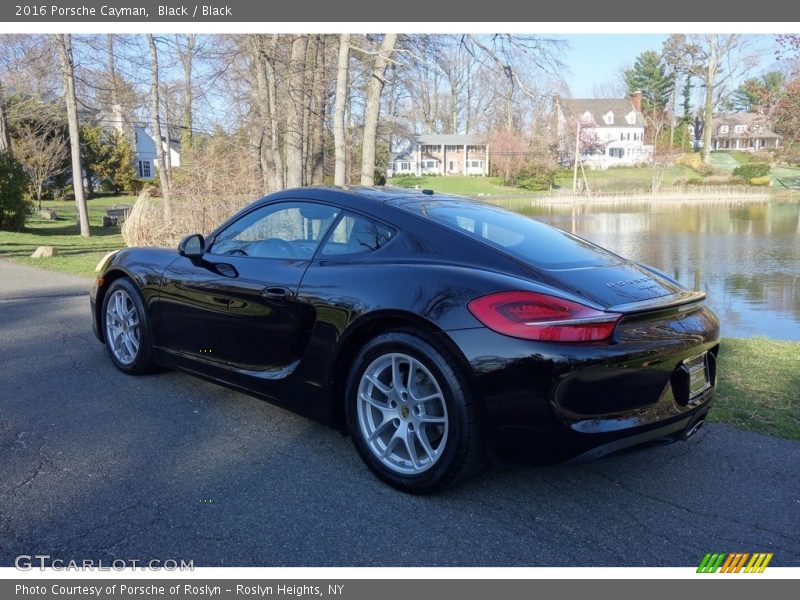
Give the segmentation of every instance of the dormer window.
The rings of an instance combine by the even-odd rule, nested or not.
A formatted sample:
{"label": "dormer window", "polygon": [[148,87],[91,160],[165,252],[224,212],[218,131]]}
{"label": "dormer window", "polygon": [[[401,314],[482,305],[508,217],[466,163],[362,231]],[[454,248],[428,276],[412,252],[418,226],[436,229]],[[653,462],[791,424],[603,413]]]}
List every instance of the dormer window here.
{"label": "dormer window", "polygon": [[744,125],[736,125],[734,129],[735,133],[744,133],[746,129],[746,126]]}
{"label": "dormer window", "polygon": [[614,114],[611,110],[605,114],[603,118],[606,125],[613,125],[614,123]]}
{"label": "dormer window", "polygon": [[636,122],[636,114],[633,110],[631,112],[627,114],[625,118],[627,123],[630,125],[634,125]]}
{"label": "dormer window", "polygon": [[729,126],[727,125],[721,125],[719,129],[719,133],[721,134],[725,134],[729,133]]}

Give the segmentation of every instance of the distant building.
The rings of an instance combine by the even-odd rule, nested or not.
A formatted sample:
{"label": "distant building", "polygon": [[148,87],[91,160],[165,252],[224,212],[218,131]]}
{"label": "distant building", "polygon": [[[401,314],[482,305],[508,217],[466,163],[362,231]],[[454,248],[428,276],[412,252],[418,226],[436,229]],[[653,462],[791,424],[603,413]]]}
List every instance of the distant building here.
{"label": "distant building", "polygon": [[781,136],[772,131],[767,118],[763,115],[758,113],[729,113],[715,116],[712,123],[711,146],[712,150],[721,150],[736,149],[748,151],[755,151],[767,149],[774,149],[780,147]]}
{"label": "distant building", "polygon": [[[156,145],[155,138],[144,125],[136,124],[133,127],[135,141],[134,148],[134,168],[138,179],[151,180],[156,178]],[[168,144],[166,136],[161,137],[162,149],[165,154],[169,148],[170,163],[172,167],[181,167],[181,151],[179,137],[172,131]]]}
{"label": "distant building", "polygon": [[651,161],[653,147],[644,143],[645,121],[641,108],[641,93],[637,92],[628,99],[565,99],[555,96],[554,101],[558,152],[565,162],[572,162],[574,153],[575,133],[572,129],[578,122],[591,123],[596,136],[602,143],[602,147],[582,154],[581,159],[587,166],[595,168],[606,168],[614,166],[633,165]]}
{"label": "distant building", "polygon": [[392,154],[387,171],[389,177],[405,174],[410,174],[419,176],[432,174],[443,175],[466,175],[489,176],[489,147],[483,136],[470,135],[432,134],[417,136],[404,151]]}

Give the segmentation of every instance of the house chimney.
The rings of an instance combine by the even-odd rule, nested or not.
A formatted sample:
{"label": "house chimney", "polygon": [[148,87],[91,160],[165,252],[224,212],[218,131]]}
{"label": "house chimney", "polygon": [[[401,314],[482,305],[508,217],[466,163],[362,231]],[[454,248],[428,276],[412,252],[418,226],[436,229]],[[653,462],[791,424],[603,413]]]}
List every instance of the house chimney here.
{"label": "house chimney", "polygon": [[642,92],[640,91],[634,91],[631,95],[631,102],[635,111],[641,112],[641,108]]}

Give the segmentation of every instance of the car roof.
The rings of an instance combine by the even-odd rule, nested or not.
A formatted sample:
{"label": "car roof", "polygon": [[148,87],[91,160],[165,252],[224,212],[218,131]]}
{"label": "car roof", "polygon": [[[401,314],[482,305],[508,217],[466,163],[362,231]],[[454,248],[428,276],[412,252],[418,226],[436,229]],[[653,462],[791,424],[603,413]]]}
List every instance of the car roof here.
{"label": "car roof", "polygon": [[300,199],[326,201],[338,204],[345,208],[368,211],[373,211],[381,205],[386,205],[398,209],[403,205],[431,201],[436,199],[475,204],[474,200],[467,198],[432,192],[432,190],[412,189],[389,186],[374,187],[358,186],[341,187],[337,186],[311,186],[280,191],[262,198],[261,202],[270,202],[280,200]]}

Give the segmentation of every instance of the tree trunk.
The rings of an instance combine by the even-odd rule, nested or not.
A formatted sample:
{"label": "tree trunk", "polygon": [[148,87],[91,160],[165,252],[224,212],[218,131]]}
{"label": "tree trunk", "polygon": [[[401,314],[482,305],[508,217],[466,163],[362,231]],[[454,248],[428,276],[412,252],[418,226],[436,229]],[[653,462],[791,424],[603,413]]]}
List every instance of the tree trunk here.
{"label": "tree trunk", "polygon": [[719,38],[718,34],[710,34],[708,63],[706,69],[705,77],[706,91],[704,111],[703,136],[703,150],[702,155],[704,163],[709,164],[710,160],[713,116],[713,98],[719,66]]}
{"label": "tree trunk", "polygon": [[305,63],[308,40],[308,35],[301,35],[295,37],[292,41],[288,80],[288,104],[286,112],[286,129],[284,142],[286,162],[286,188],[302,187],[303,183],[303,118],[305,94]]}
{"label": "tree trunk", "polygon": [[64,89],[64,98],[66,107],[71,150],[73,186],[78,213],[78,219],[81,237],[89,237],[91,233],[88,217],[88,212],[83,184],[83,172],[80,145],[80,132],[74,81],[74,67],[71,34],[56,34],[56,40],[61,64]]}
{"label": "tree trunk", "polygon": [[107,46],[107,66],[110,82],[110,90],[111,108],[113,116],[114,128],[122,134],[124,134],[124,119],[119,95],[119,84],[116,69],[116,64],[114,48],[114,38],[113,34],[107,34],[106,38]]}
{"label": "tree trunk", "polygon": [[270,138],[270,146],[274,168],[274,188],[279,191],[286,188],[283,156],[279,136],[280,132],[277,107],[277,90],[275,62],[278,45],[278,36],[274,35],[268,52],[265,56],[265,66],[267,78],[267,97],[269,116]]}
{"label": "tree trunk", "polygon": [[151,61],[151,79],[150,100],[151,122],[156,149],[156,162],[159,173],[165,220],[168,224],[172,218],[172,203],[171,192],[164,155],[160,122],[159,81],[158,53],[152,34],[147,34],[147,38],[150,49]]}
{"label": "tree trunk", "polygon": [[398,35],[394,33],[386,33],[374,61],[370,79],[368,85],[365,112],[362,152],[361,185],[370,187],[374,185],[377,132],[381,95],[385,82],[386,69],[389,63],[389,56],[395,47]]}
{"label": "tree trunk", "polygon": [[171,131],[170,108],[171,101],[170,94],[170,90],[168,86],[164,85],[163,90],[164,120],[165,130],[164,135],[166,142],[166,150],[164,153],[164,161],[166,170],[168,185],[171,190],[173,173],[171,150]]}
{"label": "tree trunk", "polygon": [[193,141],[193,60],[197,44],[197,34],[192,33],[185,35],[185,48],[180,51],[180,43],[177,43],[184,76],[183,87],[183,102],[181,116],[181,124],[182,128],[181,139],[181,145],[183,152],[191,148]]}
{"label": "tree trunk", "polygon": [[345,124],[345,115],[347,103],[349,72],[350,34],[342,33],[340,38],[337,67],[337,73],[333,128],[334,132],[335,163],[334,185],[343,186],[347,184],[347,166]]}
{"label": "tree trunk", "polygon": [[2,83],[0,80],[0,152],[5,152],[11,150],[10,138],[9,134],[5,109],[5,96],[3,90]]}
{"label": "tree trunk", "polygon": [[308,182],[312,185],[322,185],[324,181],[324,135],[327,98],[327,36],[320,36],[317,47],[316,73],[312,99],[313,105],[311,132],[311,148],[309,174]]}
{"label": "tree trunk", "polygon": [[265,58],[263,51],[261,34],[250,34],[250,48],[252,56],[252,68],[254,72],[255,82],[253,89],[253,101],[258,112],[259,122],[257,127],[252,127],[250,142],[253,155],[253,160],[258,172],[262,191],[266,194],[270,189],[269,167],[265,139],[270,134],[269,121],[269,102],[268,97]]}
{"label": "tree trunk", "polygon": [[312,37],[310,35],[307,47],[304,74],[302,129],[303,145],[303,171],[302,175],[303,185],[309,185],[310,181],[310,165],[311,161],[310,156],[312,151],[311,144],[311,126],[313,93],[317,77],[318,77],[317,70],[318,49],[320,34]]}

